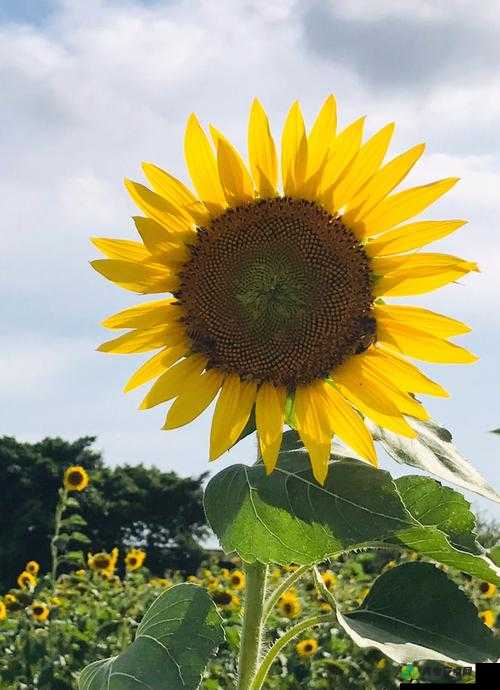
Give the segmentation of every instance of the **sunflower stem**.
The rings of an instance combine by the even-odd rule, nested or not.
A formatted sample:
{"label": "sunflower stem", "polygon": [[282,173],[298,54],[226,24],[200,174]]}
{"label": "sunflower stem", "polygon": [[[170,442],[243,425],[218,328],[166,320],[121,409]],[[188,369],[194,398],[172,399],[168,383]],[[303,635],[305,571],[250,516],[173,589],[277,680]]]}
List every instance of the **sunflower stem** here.
{"label": "sunflower stem", "polygon": [[264,624],[263,620],[268,566],[256,562],[249,564],[245,564],[244,569],[246,577],[246,586],[239,661],[239,675],[238,690],[250,690],[260,659]]}
{"label": "sunflower stem", "polygon": [[54,522],[54,533],[52,537],[50,545],[51,557],[51,581],[53,590],[55,590],[58,562],[58,541],[60,533],[61,523],[62,517],[66,507],[66,503],[68,495],[68,490],[64,488],[60,490],[60,498],[56,507]]}
{"label": "sunflower stem", "polygon": [[274,661],[283,648],[287,646],[290,642],[304,631],[311,627],[325,623],[333,623],[335,620],[335,614],[325,614],[310,617],[298,623],[292,627],[279,638],[269,650],[263,659],[248,690],[261,690],[271,667]]}
{"label": "sunflower stem", "polygon": [[288,591],[295,582],[305,573],[310,569],[310,566],[301,566],[294,572],[282,581],[282,582],[272,593],[267,600],[265,604],[263,618],[264,623],[272,612],[273,609],[283,594]]}

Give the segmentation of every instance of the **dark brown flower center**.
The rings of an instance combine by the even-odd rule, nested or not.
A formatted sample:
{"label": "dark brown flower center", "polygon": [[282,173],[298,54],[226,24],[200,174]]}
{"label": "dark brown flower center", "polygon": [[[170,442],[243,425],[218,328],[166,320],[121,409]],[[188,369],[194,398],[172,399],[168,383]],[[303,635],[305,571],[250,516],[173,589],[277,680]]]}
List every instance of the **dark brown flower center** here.
{"label": "dark brown flower center", "polygon": [[37,616],[39,616],[43,614],[44,612],[44,608],[40,606],[35,606],[33,609],[33,613]]}
{"label": "dark brown flower center", "polygon": [[213,220],[207,228],[198,228],[197,242],[191,247],[191,256],[181,272],[181,285],[177,296],[185,312],[185,324],[194,351],[207,355],[209,366],[259,383],[265,381],[291,389],[325,376],[348,357],[367,348],[374,338],[375,329],[372,314],[371,276],[368,257],[354,235],[341,221],[312,202],[288,198],[276,198],[247,204],[227,211]]}
{"label": "dark brown flower center", "polygon": [[80,484],[83,479],[83,476],[81,472],[77,470],[73,470],[75,471],[70,472],[68,476],[68,481],[72,486],[76,486]]}
{"label": "dark brown flower center", "polygon": [[107,569],[110,565],[110,559],[107,557],[102,556],[104,557],[96,557],[94,560],[94,564],[97,569]]}

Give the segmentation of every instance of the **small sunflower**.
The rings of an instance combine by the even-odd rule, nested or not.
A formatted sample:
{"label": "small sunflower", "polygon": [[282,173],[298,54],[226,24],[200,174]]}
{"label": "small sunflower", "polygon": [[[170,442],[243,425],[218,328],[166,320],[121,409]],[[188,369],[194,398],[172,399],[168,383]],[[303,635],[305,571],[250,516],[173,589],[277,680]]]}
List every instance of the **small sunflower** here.
{"label": "small sunflower", "polygon": [[231,587],[237,590],[242,590],[245,586],[246,579],[245,575],[242,571],[238,570],[234,570],[229,577],[229,582]]}
{"label": "small sunflower", "polygon": [[479,615],[482,620],[488,627],[492,628],[495,626],[496,618],[496,617],[495,613],[491,610],[486,610],[481,612],[480,611]]}
{"label": "small sunflower", "polygon": [[322,578],[323,582],[328,590],[332,588],[336,581],[336,577],[334,573],[332,571],[328,570],[322,573]]}
{"label": "small sunflower", "polygon": [[35,601],[31,606],[31,611],[33,618],[39,622],[45,622],[49,616],[50,610],[48,606],[44,603]]}
{"label": "small sunflower", "polygon": [[155,577],[150,580],[149,583],[152,586],[168,588],[172,586],[172,581],[168,579],[164,578],[159,578]]}
{"label": "small sunflower", "polygon": [[146,553],[139,549],[132,549],[126,554],[125,559],[125,563],[127,571],[132,572],[137,570],[141,568],[143,564],[146,557]]}
{"label": "small sunflower", "polygon": [[95,554],[88,554],[87,562],[90,569],[94,571],[110,571],[110,569],[113,569],[113,562],[112,555],[108,553],[103,551]]}
{"label": "small sunflower", "polygon": [[98,347],[101,352],[128,354],[159,350],[136,371],[125,386],[125,392],[155,380],[139,409],[172,401],[163,429],[174,429],[195,420],[217,397],[211,429],[209,458],[214,461],[237,441],[254,410],[261,453],[268,474],[276,465],[285,423],[297,429],[308,451],[316,479],[323,484],[327,475],[332,436],[336,435],[365,460],[378,464],[372,438],[363,418],[410,439],[417,435],[404,416],[427,420],[428,413],[413,393],[447,397],[447,392],[408,361],[406,357],[437,363],[471,363],[477,358],[448,339],[471,330],[463,323],[419,307],[385,303],[391,298],[424,294],[456,281],[477,268],[476,264],[448,254],[419,251],[425,246],[452,233],[466,223],[461,220],[411,220],[453,187],[458,179],[453,177],[392,193],[425,151],[422,143],[384,163],[395,125],[391,123],[363,142],[364,117],[337,133],[335,98],[328,97],[308,134],[298,102],[291,106],[283,129],[281,148],[281,185],[278,189],[278,156],[266,113],[256,99],[251,108],[248,139],[249,169],[231,143],[215,127],[210,127],[212,144],[194,114],[189,117],[185,138],[185,159],[197,196],[176,178],[149,162],[142,165],[151,189],[126,179],[127,188],[143,215],[133,218],[142,242],[94,237],[93,243],[107,258],[91,262],[99,273],[122,288],[141,294],[171,293],[170,297],[133,306],[104,320],[104,327],[128,331]]}
{"label": "small sunflower", "polygon": [[211,596],[214,602],[219,606],[226,609],[237,609],[240,605],[240,600],[238,596],[231,592],[223,589],[219,589],[211,592]]}
{"label": "small sunflower", "polygon": [[299,598],[295,594],[287,593],[279,599],[278,608],[282,615],[287,618],[292,619],[299,615],[301,608],[301,604]]}
{"label": "small sunflower", "polygon": [[4,602],[0,600],[0,622],[6,619],[7,617],[7,608],[5,603]]}
{"label": "small sunflower", "polygon": [[318,641],[312,638],[303,640],[296,644],[295,648],[299,657],[303,658],[303,659],[314,656],[318,650]]}
{"label": "small sunflower", "polygon": [[10,608],[16,605],[18,601],[17,597],[14,594],[8,593],[3,598],[4,603],[7,608]]}
{"label": "small sunflower", "polygon": [[36,587],[37,583],[37,578],[29,572],[24,571],[17,577],[17,583],[20,589],[27,590],[32,590]]}
{"label": "small sunflower", "polygon": [[494,597],[497,591],[497,588],[495,584],[484,581],[479,584],[479,589],[483,598],[490,598]]}
{"label": "small sunflower", "polygon": [[383,670],[385,669],[387,665],[387,660],[384,658],[382,658],[378,660],[375,665],[378,670]]}
{"label": "small sunflower", "polygon": [[28,572],[35,576],[38,575],[40,569],[40,565],[37,561],[31,560],[26,565],[24,570]]}
{"label": "small sunflower", "polygon": [[69,491],[76,491],[81,492],[89,485],[89,475],[83,467],[79,466],[71,466],[66,469],[64,475],[64,487]]}

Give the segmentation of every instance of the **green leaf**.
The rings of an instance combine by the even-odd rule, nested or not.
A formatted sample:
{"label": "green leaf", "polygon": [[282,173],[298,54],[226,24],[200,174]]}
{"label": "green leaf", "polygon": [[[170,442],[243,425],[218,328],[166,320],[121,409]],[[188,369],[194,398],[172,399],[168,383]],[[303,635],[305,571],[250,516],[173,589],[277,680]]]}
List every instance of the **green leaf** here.
{"label": "green leaf", "polygon": [[407,415],[406,420],[418,433],[417,437],[412,439],[398,435],[380,427],[366,418],[365,422],[376,440],[380,441],[390,456],[398,462],[422,469],[456,485],[484,496],[496,502],[500,502],[500,496],[486,481],[467,459],[462,456],[452,442],[452,435],[448,430],[431,420],[423,422]]}
{"label": "green leaf", "polygon": [[77,531],[73,531],[69,536],[70,540],[80,542],[78,543],[83,543],[87,544],[92,542],[91,541],[86,535],[81,532]]}
{"label": "green leaf", "polygon": [[214,604],[206,591],[194,585],[184,583],[173,587],[159,596],[147,611],[138,627],[134,643],[118,656],[90,664],[81,672],[78,684],[79,690],[193,690],[199,687],[202,675],[209,658],[224,639],[222,620]]}
{"label": "green leaf", "polygon": [[58,563],[66,562],[77,563],[84,563],[84,556],[82,551],[70,551],[58,557]]}
{"label": "green leaf", "polygon": [[489,552],[478,543],[475,532],[476,522],[475,517],[470,510],[470,504],[462,495],[432,479],[419,476],[408,476],[397,479],[395,482],[404,504],[419,525],[398,532],[396,536],[399,541],[418,552],[443,564],[454,567],[469,574],[496,584],[500,587],[500,569]]}
{"label": "green leaf", "polygon": [[78,500],[71,496],[67,496],[65,502],[65,506],[68,507],[72,507],[79,508],[80,506]]}
{"label": "green leaf", "polygon": [[429,563],[408,563],[387,572],[378,578],[359,609],[347,614],[337,613],[339,622],[354,641],[362,647],[376,647],[398,664],[425,658],[468,665],[480,662],[496,662],[500,655],[500,642],[478,616],[477,609],[457,585],[447,578],[446,574]]}
{"label": "green leaf", "polygon": [[83,527],[87,525],[87,521],[83,517],[77,513],[75,513],[62,520],[60,524],[61,528],[72,527],[79,527],[79,526]]}
{"label": "green leaf", "polygon": [[389,474],[354,459],[342,459],[331,464],[327,480],[323,487],[313,479],[308,456],[303,450],[281,452],[278,467],[268,477],[262,465],[251,466],[239,465],[230,466],[211,479],[205,491],[205,507],[208,520],[226,552],[236,551],[243,560],[309,565],[352,548],[356,548],[391,537],[397,531],[415,524],[405,509]]}

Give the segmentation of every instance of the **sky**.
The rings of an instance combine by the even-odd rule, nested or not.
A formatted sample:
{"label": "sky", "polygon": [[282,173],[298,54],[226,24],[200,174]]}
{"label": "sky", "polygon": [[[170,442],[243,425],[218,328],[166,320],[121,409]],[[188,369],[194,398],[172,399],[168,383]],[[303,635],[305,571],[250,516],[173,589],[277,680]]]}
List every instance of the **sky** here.
{"label": "sky", "polygon": [[[451,399],[429,399],[428,407],[433,417],[451,429],[461,450],[500,491],[500,438],[488,432],[500,424],[500,309],[500,230],[500,146],[497,127],[500,120],[500,0],[428,0],[184,0],[3,0],[0,6],[0,80],[3,85],[0,124],[2,227],[0,286],[2,296],[0,385],[3,407],[0,432],[30,442],[55,434],[70,439],[93,434],[109,465],[144,462],[187,475],[206,471],[210,413],[188,427],[170,432],[161,431],[165,409],[137,412],[143,390],[124,395],[120,389],[142,359],[96,353],[96,346],[109,336],[99,324],[103,318],[142,299],[111,285],[91,269],[88,262],[98,256],[88,241],[90,235],[134,238],[130,216],[137,212],[123,187],[124,176],[141,181],[140,161],[153,161],[187,182],[181,149],[186,117],[194,110],[204,123],[213,122],[244,152],[249,105],[255,95],[267,106],[277,139],[290,102],[299,97],[309,123],[328,94],[336,93],[342,124],[366,113],[369,134],[391,121],[398,123],[390,151],[393,155],[424,140],[428,150],[407,182],[415,185],[448,176],[460,176],[461,182],[426,214],[425,218],[465,218],[470,222],[456,234],[432,247],[477,261],[482,272],[414,302],[467,321],[474,331],[460,341],[481,357],[475,366],[423,367],[452,393]],[[249,439],[208,469],[213,472],[235,461],[253,462],[254,441]],[[500,520],[500,506],[473,498],[477,510]],[[403,470],[386,458],[382,465],[398,474]]]}

